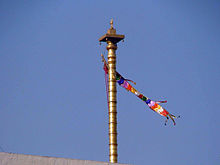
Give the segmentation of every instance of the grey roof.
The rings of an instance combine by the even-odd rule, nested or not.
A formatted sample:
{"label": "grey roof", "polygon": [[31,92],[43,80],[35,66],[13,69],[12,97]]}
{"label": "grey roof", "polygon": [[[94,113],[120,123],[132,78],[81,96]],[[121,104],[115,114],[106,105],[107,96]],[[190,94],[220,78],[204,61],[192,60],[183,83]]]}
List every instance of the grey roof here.
{"label": "grey roof", "polygon": [[[38,156],[31,155],[17,154],[12,153],[0,152],[0,165],[121,165],[123,164],[114,163],[102,162],[95,161],[83,160],[71,159],[54,157]],[[123,165],[126,165],[124,163]]]}

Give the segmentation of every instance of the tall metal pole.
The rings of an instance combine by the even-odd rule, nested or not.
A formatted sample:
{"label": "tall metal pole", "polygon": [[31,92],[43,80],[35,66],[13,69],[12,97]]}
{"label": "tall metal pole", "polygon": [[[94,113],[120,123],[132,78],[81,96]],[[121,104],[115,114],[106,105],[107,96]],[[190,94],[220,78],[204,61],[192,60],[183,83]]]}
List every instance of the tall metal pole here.
{"label": "tall metal pole", "polygon": [[109,111],[109,162],[113,163],[117,163],[118,162],[117,157],[118,159],[117,144],[117,97],[116,78],[116,57],[117,43],[123,39],[124,39],[124,35],[120,35],[116,34],[116,29],[113,28],[113,20],[111,20],[110,24],[111,26],[107,33],[98,40],[101,42],[107,42],[107,46],[106,48],[108,51],[109,76],[109,89],[108,93],[109,97],[108,107]]}

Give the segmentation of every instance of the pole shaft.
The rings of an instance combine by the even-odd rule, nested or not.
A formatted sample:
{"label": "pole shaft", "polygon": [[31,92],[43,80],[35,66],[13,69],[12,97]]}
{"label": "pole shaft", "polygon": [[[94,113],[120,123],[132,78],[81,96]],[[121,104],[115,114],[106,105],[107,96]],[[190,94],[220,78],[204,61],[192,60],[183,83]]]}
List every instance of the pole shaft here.
{"label": "pole shaft", "polygon": [[117,48],[117,45],[109,41],[107,43],[108,56],[109,72],[109,92],[108,90],[109,96],[109,137],[109,161],[112,163],[117,163],[117,155],[118,157],[117,148],[117,96],[116,79],[115,75],[116,71],[116,56],[115,52]]}

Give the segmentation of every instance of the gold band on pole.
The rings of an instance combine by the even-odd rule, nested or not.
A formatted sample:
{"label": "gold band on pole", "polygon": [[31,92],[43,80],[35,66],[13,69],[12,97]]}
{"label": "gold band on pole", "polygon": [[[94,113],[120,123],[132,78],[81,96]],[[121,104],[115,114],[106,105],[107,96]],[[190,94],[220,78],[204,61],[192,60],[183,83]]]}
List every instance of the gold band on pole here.
{"label": "gold band on pole", "polygon": [[124,39],[124,35],[120,35],[116,34],[116,30],[113,27],[113,20],[111,20],[110,24],[111,26],[107,33],[98,40],[101,42],[107,42],[107,46],[106,48],[108,51],[108,58],[109,72],[108,70],[109,76],[109,87],[108,85],[109,91],[108,90],[109,100],[109,104],[108,102],[109,108],[108,106],[109,110],[109,159],[110,163],[116,163],[118,162],[117,141],[117,97],[116,78],[116,55],[115,53],[117,49],[117,43],[122,40]]}

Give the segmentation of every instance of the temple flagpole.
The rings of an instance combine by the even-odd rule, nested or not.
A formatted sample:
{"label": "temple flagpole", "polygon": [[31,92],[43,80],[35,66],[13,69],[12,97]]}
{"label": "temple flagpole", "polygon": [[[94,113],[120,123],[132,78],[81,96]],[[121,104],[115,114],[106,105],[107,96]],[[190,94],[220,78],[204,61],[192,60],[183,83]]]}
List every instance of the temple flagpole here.
{"label": "temple flagpole", "polygon": [[104,42],[108,43],[106,48],[108,51],[108,61],[109,69],[108,92],[109,100],[108,98],[109,120],[109,162],[112,163],[117,163],[118,161],[118,156],[117,145],[118,147],[117,140],[117,97],[116,78],[116,57],[117,43],[124,39],[125,36],[123,35],[116,34],[116,29],[114,29],[113,24],[113,18],[110,23],[111,27],[108,30],[106,34],[102,36],[99,40],[100,42]]}

